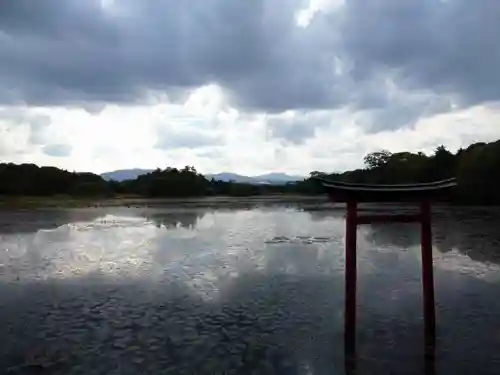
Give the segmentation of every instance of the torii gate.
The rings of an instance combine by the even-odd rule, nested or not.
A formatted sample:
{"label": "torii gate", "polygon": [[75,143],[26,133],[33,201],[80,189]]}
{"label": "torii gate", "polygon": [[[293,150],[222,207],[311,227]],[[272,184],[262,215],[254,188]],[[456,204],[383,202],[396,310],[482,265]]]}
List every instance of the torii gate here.
{"label": "torii gate", "polygon": [[[384,222],[421,223],[422,286],[423,290],[423,303],[426,347],[434,347],[435,335],[435,314],[432,247],[431,212],[430,205],[431,201],[450,192],[457,184],[455,178],[428,183],[388,185],[375,185],[346,183],[319,178],[331,201],[336,202],[343,202],[347,203],[346,222],[345,261],[345,295],[344,318],[344,338],[346,358],[355,355],[356,298],[356,286],[357,274],[356,259],[357,225]],[[420,212],[416,214],[380,215],[358,215],[358,202],[415,202],[420,204]]]}

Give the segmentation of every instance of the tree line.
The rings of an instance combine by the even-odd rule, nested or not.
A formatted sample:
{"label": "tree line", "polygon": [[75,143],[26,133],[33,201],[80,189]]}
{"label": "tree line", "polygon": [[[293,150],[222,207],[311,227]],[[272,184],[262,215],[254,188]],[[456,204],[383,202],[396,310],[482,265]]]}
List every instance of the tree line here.
{"label": "tree line", "polygon": [[95,174],[70,172],[53,167],[39,167],[33,164],[24,164],[18,165],[10,163],[0,164],[0,196],[49,196],[60,195],[102,197],[110,197],[124,195],[132,195],[148,197],[192,197],[213,195],[242,196],[280,194],[305,194],[309,195],[322,194],[323,190],[315,177],[320,176],[346,182],[367,183],[402,183],[429,182],[454,177],[458,179],[458,187],[450,199],[456,203],[479,204],[500,204],[500,195],[497,191],[500,184],[500,140],[492,143],[476,143],[452,153],[443,146],[439,147],[431,154],[404,152],[394,153],[384,150],[377,151],[364,156],[364,168],[339,173],[311,172],[310,176],[302,181],[280,185],[227,182],[209,179],[190,166],[180,169],[169,167],[163,170],[159,169],[131,180],[121,181],[107,181]]}
{"label": "tree line", "polygon": [[457,179],[458,185],[448,200],[456,203],[469,204],[500,204],[500,194],[498,193],[500,184],[500,140],[492,143],[475,143],[464,149],[459,149],[456,153],[452,153],[443,146],[439,146],[430,156],[421,152],[415,153],[406,152],[392,153],[383,149],[369,154],[364,157],[365,168],[345,172],[338,174],[326,174],[316,171],[311,173],[311,176],[322,176],[346,182],[359,183],[388,184],[430,182],[441,180],[453,177]]}

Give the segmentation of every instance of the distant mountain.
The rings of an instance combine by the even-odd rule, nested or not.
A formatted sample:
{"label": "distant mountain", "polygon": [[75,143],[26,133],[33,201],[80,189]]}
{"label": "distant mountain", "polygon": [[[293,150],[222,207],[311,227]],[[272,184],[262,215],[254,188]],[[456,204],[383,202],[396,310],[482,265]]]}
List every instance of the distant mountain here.
{"label": "distant mountain", "polygon": [[209,174],[205,176],[209,179],[213,178],[214,180],[218,180],[227,182],[232,181],[240,183],[250,183],[254,182],[251,177],[246,176],[228,172],[220,172],[222,173],[213,174]]}
{"label": "distant mountain", "polygon": [[[228,172],[223,172],[221,173],[205,175],[208,179],[212,178],[216,180],[227,181],[225,182],[232,181],[239,183],[264,184],[284,184],[290,182],[299,181],[304,179],[304,177],[288,175],[284,173],[271,173],[255,176],[246,176]],[[122,170],[117,170],[108,172],[101,174],[101,177],[106,180],[124,181],[125,180],[134,179],[141,175],[149,173],[153,171],[153,169],[124,169]]]}
{"label": "distant mountain", "polygon": [[121,170],[117,170],[101,174],[101,176],[104,180],[108,180],[122,181],[132,179],[134,179],[141,175],[149,173],[153,171],[153,169],[123,169]]}
{"label": "distant mountain", "polygon": [[291,182],[300,181],[305,179],[305,177],[301,176],[296,176],[290,175],[283,173],[270,173],[266,174],[260,175],[252,177],[255,179],[267,181],[272,182]]}
{"label": "distant mountain", "polygon": [[233,181],[239,183],[264,184],[286,184],[284,183],[299,181],[304,179],[304,177],[288,175],[284,173],[272,173],[255,176],[246,176],[228,172],[224,172],[216,174],[208,175],[207,174],[207,178],[212,178],[216,180],[227,181]]}

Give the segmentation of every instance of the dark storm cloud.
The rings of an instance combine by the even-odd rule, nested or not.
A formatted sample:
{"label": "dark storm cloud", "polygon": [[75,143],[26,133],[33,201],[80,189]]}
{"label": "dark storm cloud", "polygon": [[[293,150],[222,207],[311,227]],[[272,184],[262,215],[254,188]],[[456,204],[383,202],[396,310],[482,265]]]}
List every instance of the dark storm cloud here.
{"label": "dark storm cloud", "polygon": [[302,144],[305,140],[314,136],[315,131],[315,127],[310,124],[305,123],[302,119],[297,120],[295,119],[270,119],[267,123],[270,137],[276,139],[281,139],[290,142],[294,144]]}
{"label": "dark storm cloud", "polygon": [[309,138],[314,137],[317,128],[326,127],[331,123],[332,117],[331,113],[328,111],[316,111],[308,113],[301,113],[288,117],[284,116],[278,117],[268,117],[266,122],[268,133],[271,138],[283,140],[298,145],[304,143]]}
{"label": "dark storm cloud", "polygon": [[[500,45],[495,41],[500,32],[500,2],[488,0],[371,0],[348,0],[343,7],[328,15],[316,15],[308,28],[295,26],[295,12],[307,5],[305,1],[161,0],[152,1],[116,0],[113,6],[103,8],[98,0],[2,0],[0,7],[0,103],[17,103],[91,106],[107,102],[128,103],[143,100],[148,90],[166,91],[180,97],[183,90],[214,82],[220,84],[231,96],[231,102],[238,107],[248,110],[278,112],[288,109],[317,109],[349,106],[355,110],[388,110],[397,124],[432,113],[428,104],[406,106],[391,102],[382,83],[387,76],[401,89],[429,92],[429,99],[436,93],[453,99],[454,103],[466,106],[500,98]],[[344,68],[335,73],[336,58],[343,62]],[[432,111],[447,110],[445,106],[436,105]]]}
{"label": "dark storm cloud", "polygon": [[[270,5],[263,0],[247,2],[223,0],[188,1],[166,0],[150,2],[126,0],[116,1],[114,7],[103,9],[98,1],[65,1],[47,0],[42,2],[7,0],[1,3],[0,15],[0,77],[3,83],[0,98],[3,102],[23,101],[46,104],[67,104],[94,101],[130,102],[142,98],[147,90],[159,90],[195,87],[215,81],[229,89],[234,94],[234,101],[243,106],[258,108],[277,108],[325,105],[327,91],[323,77],[316,75],[312,69],[325,68],[320,62],[323,57],[305,53],[299,60],[292,63],[291,59],[297,54],[294,38],[294,14],[299,2],[295,0],[282,0]],[[273,90],[274,94],[264,92]]]}
{"label": "dark storm cloud", "polygon": [[497,40],[500,33],[500,2],[487,0],[407,0],[403,1],[391,0],[351,0],[346,2],[344,11],[342,47],[353,63],[353,73],[360,81],[369,80],[374,73],[381,70],[391,70],[400,86],[409,89],[426,89],[436,93],[450,95],[460,105],[466,106],[500,99],[500,75],[498,68],[500,61],[500,45]]}
{"label": "dark storm cloud", "polygon": [[396,97],[390,101],[390,105],[372,109],[365,112],[364,120],[359,120],[359,125],[364,126],[365,130],[370,132],[389,131],[395,130],[404,126],[413,127],[418,120],[439,113],[449,112],[452,108],[452,102],[445,96],[434,95],[430,94],[405,96],[401,93],[401,97]]}

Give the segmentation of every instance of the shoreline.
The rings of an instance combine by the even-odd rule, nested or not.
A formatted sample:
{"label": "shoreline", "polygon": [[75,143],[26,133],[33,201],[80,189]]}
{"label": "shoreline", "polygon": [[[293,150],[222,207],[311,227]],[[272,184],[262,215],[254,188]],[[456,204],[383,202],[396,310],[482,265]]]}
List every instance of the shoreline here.
{"label": "shoreline", "polygon": [[[326,195],[273,194],[275,195],[226,196],[175,197],[152,198],[137,196],[93,197],[74,197],[68,196],[34,197],[30,196],[16,197],[0,196],[0,210],[74,209],[125,208],[160,208],[164,207],[189,208],[227,208],[238,207],[247,208],[269,204],[310,204],[318,207],[326,205],[331,208],[344,208],[345,203],[331,203]],[[496,205],[457,203],[435,202],[434,207],[493,209],[500,207]],[[404,207],[412,207],[416,205],[408,202],[380,203],[359,203],[365,207],[389,207],[393,206]]]}
{"label": "shoreline", "polygon": [[328,202],[326,196],[322,195],[277,194],[275,195],[259,195],[236,197],[238,196],[211,196],[189,197],[172,197],[152,198],[136,196],[98,197],[80,197],[62,196],[40,197],[25,196],[21,197],[12,197],[0,196],[0,209],[23,209],[58,208],[90,208],[113,207],[148,207],[176,205],[177,206],[207,206],[225,204],[265,203],[267,202],[272,203],[306,201],[323,201]]}

